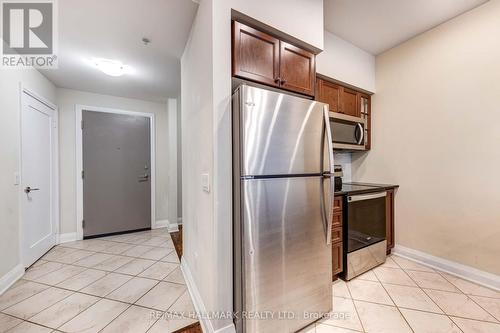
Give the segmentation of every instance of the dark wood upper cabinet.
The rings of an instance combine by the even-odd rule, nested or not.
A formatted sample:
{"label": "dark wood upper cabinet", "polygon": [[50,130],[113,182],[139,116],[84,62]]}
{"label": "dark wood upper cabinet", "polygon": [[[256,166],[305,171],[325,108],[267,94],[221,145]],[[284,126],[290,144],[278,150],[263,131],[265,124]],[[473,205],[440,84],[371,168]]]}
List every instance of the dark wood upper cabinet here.
{"label": "dark wood upper cabinet", "polygon": [[343,87],[342,90],[341,95],[342,93],[341,99],[342,103],[341,108],[341,112],[347,115],[353,116],[356,117],[360,117],[360,110],[358,106],[358,104],[359,96],[357,91],[347,88]]}
{"label": "dark wood upper cabinet", "polygon": [[314,96],[315,86],[315,54],[280,40],[270,35],[236,21],[233,21],[232,40],[232,75],[236,77],[249,80],[303,94]]}
{"label": "dark wood upper cabinet", "polygon": [[279,40],[269,35],[235,21],[233,21],[233,41],[232,45],[233,49],[233,53],[232,66],[233,76],[244,78],[274,86],[279,86],[279,55],[280,51]]}
{"label": "dark wood upper cabinet", "polygon": [[371,111],[371,95],[363,91],[354,89],[351,87],[347,87],[327,79],[321,76],[316,79],[316,91],[315,100],[328,104],[330,111],[364,119],[366,125],[365,129],[366,145],[367,150],[371,149],[371,136],[372,132]]}
{"label": "dark wood upper cabinet", "polygon": [[280,41],[280,80],[282,88],[309,95],[314,95],[315,73],[315,55],[312,53],[282,41]]}
{"label": "dark wood upper cabinet", "polygon": [[333,112],[340,112],[340,99],[341,91],[342,87],[333,83],[320,79],[318,79],[317,82],[316,99],[329,105],[329,110]]}
{"label": "dark wood upper cabinet", "polygon": [[362,93],[361,92],[359,102],[359,106],[361,117],[365,119],[366,120],[365,135],[367,139],[366,146],[367,150],[371,149],[371,99],[370,95]]}

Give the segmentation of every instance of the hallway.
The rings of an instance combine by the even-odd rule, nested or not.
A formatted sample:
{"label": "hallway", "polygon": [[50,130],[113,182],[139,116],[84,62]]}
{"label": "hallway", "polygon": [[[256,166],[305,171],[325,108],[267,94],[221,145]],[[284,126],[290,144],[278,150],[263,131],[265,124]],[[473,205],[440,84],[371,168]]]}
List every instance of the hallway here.
{"label": "hallway", "polygon": [[181,271],[179,259],[173,241],[165,228],[67,243],[56,246],[26,271],[25,275],[0,297],[0,332],[69,332],[188,332],[196,322],[196,314]]}

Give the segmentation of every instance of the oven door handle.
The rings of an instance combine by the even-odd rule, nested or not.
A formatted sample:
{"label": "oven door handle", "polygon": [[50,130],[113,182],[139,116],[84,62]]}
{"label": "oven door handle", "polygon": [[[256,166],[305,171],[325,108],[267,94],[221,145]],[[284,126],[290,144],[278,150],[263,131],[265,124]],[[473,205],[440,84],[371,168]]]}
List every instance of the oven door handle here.
{"label": "oven door handle", "polygon": [[348,196],[348,202],[353,202],[367,200],[375,199],[385,197],[387,196],[387,192],[384,191],[379,193],[362,195],[356,195]]}

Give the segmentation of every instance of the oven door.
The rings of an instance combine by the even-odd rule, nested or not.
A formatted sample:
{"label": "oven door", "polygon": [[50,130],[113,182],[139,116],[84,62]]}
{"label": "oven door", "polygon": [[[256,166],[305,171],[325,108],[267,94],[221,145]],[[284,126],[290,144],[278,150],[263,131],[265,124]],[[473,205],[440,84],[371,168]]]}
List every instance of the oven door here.
{"label": "oven door", "polygon": [[334,150],[366,150],[366,139],[364,133],[365,133],[366,123],[364,119],[337,113],[330,112],[330,125],[332,133],[333,147]]}
{"label": "oven door", "polygon": [[373,193],[358,195],[352,195],[347,197],[347,205],[348,209],[347,216],[347,235],[348,233],[347,252],[350,253],[359,250],[377,243],[384,241],[386,237],[386,192]]}

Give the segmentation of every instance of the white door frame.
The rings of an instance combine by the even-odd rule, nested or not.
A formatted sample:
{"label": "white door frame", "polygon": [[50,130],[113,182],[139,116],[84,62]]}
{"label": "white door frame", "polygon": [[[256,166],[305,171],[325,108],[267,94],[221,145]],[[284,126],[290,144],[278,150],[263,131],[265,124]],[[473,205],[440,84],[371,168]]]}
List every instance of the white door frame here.
{"label": "white door frame", "polygon": [[52,156],[51,171],[52,175],[51,190],[52,199],[51,216],[55,227],[54,231],[55,235],[55,243],[59,245],[60,237],[59,202],[59,141],[58,110],[57,106],[44,97],[34,91],[21,82],[19,83],[19,106],[20,104],[19,123],[20,136],[19,145],[19,175],[20,173],[18,194],[20,206],[19,213],[19,243],[21,264],[26,268],[26,255],[24,247],[24,235],[22,202],[24,193],[22,176],[22,167],[23,163],[22,158],[22,132],[23,126],[22,122],[23,102],[24,94],[27,94],[45,105],[54,111],[54,114],[52,130]]}
{"label": "white door frame", "polygon": [[81,176],[83,168],[83,136],[81,124],[82,124],[82,112],[85,111],[140,116],[146,117],[150,119],[150,124],[151,174],[151,228],[156,229],[155,206],[155,201],[156,193],[155,189],[156,185],[156,150],[155,117],[154,113],[148,113],[109,108],[83,105],[78,104],[75,106],[76,116],[76,141],[75,139],[76,145],[75,149],[76,153],[76,240],[83,240],[83,229],[82,225],[83,217],[83,180]]}

